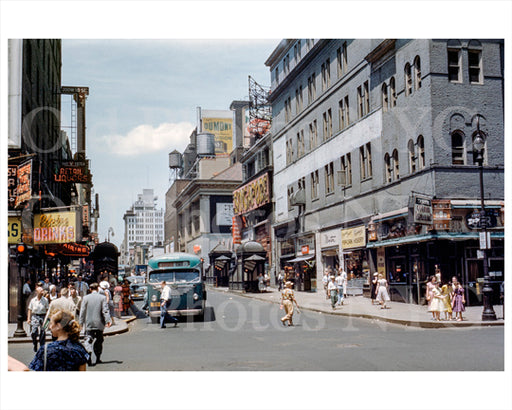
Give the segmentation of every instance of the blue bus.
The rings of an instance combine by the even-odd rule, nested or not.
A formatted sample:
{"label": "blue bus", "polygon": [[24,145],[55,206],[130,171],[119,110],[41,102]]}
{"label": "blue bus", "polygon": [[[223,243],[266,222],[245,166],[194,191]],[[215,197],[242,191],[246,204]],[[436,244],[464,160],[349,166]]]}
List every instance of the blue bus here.
{"label": "blue bus", "polygon": [[147,282],[147,297],[149,313],[152,323],[158,323],[160,316],[160,303],[161,283],[164,279],[167,285],[171,288],[171,303],[167,312],[173,316],[193,316],[204,317],[205,308],[207,295],[203,273],[203,264],[201,259],[195,255],[184,253],[169,253],[150,259],[148,263]]}

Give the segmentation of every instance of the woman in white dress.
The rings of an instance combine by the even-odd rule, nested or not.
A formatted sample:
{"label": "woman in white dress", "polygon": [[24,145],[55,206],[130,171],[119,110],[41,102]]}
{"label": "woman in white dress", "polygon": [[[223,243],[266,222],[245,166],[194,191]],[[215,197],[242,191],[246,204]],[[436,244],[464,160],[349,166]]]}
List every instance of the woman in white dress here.
{"label": "woman in white dress", "polygon": [[446,308],[443,299],[446,297],[442,293],[438,283],[436,281],[435,286],[432,290],[432,298],[429,309],[432,313],[435,321],[440,321],[440,313],[446,311]]}
{"label": "woman in white dress", "polygon": [[388,291],[388,283],[387,281],[382,274],[379,274],[377,283],[376,292],[376,300],[380,303],[381,307],[381,309],[387,309],[386,302],[390,301],[390,299]]}

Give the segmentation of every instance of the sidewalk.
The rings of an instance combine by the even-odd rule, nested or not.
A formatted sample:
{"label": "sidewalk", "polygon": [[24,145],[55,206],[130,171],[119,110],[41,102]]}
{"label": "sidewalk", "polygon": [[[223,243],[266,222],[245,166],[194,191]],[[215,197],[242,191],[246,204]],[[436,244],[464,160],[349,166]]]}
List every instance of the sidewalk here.
{"label": "sidewalk", "polygon": [[[372,305],[371,299],[360,295],[345,298],[342,306],[337,306],[334,311],[331,307],[330,300],[326,299],[324,291],[306,292],[295,291],[295,297],[299,305],[299,309],[319,312],[327,314],[356,317],[382,321],[396,324],[426,328],[485,326],[503,326],[505,322],[503,318],[503,305],[493,306],[497,319],[496,321],[481,321],[483,306],[468,306],[463,314],[463,321],[458,322],[454,320],[448,321],[444,320],[434,321],[430,312],[427,311],[427,306],[397,302],[387,302],[388,309],[381,309],[379,304]],[[246,293],[225,288],[209,288],[213,290],[229,292],[241,296],[279,304],[280,300],[280,292],[275,288],[270,287],[268,291],[263,293]]]}
{"label": "sidewalk", "polygon": [[[123,333],[128,331],[128,323],[136,319],[136,316],[123,316],[120,318],[114,318],[114,325],[104,330],[104,336],[110,336]],[[28,337],[12,337],[17,328],[17,323],[8,323],[8,343],[21,343],[32,342],[30,335],[30,326],[24,321],[24,329]],[[47,331],[46,340],[51,342],[51,335],[49,331]],[[82,335],[83,337],[83,330]]]}

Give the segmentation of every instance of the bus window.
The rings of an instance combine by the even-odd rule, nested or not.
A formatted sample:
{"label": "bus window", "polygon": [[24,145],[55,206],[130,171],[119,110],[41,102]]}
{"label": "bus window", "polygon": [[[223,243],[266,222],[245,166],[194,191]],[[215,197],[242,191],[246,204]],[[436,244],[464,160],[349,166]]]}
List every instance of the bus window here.
{"label": "bus window", "polygon": [[178,271],[180,272],[175,272],[175,281],[178,282],[200,282],[200,275],[199,271]]}

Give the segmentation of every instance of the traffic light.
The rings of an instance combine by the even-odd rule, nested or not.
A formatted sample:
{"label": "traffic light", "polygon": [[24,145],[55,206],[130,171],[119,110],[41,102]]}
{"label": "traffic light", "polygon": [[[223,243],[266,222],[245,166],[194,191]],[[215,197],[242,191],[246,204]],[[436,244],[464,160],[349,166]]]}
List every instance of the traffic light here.
{"label": "traffic light", "polygon": [[28,261],[28,250],[27,246],[23,243],[19,243],[16,247],[16,262],[20,265],[26,265]]}

